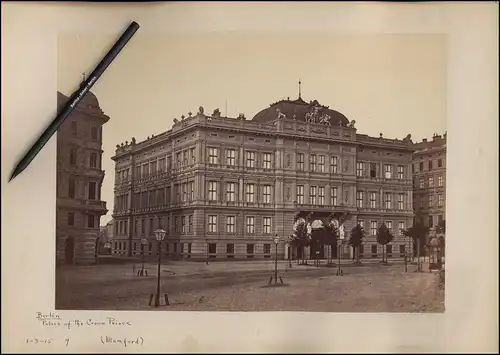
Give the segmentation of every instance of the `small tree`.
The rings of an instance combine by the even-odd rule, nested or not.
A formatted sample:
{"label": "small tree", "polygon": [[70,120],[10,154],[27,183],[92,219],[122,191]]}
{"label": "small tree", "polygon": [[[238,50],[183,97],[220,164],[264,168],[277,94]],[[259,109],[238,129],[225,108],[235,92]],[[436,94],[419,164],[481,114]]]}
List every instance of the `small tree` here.
{"label": "small tree", "polygon": [[304,220],[297,217],[295,223],[295,228],[294,232],[291,237],[292,246],[298,250],[302,250],[302,263],[305,264],[304,259],[305,261],[305,255],[304,248],[310,245],[311,237],[308,232],[307,224]]}
{"label": "small tree", "polygon": [[386,258],[384,258],[386,249],[386,245],[392,241],[394,237],[391,232],[386,226],[383,222],[379,228],[378,227],[376,238],[378,243],[382,245],[382,262],[388,263]]}
{"label": "small tree", "polygon": [[355,250],[356,263],[359,264],[360,262],[360,247],[362,244],[364,236],[364,230],[358,223],[351,231],[351,235],[349,241],[349,243]]}
{"label": "small tree", "polygon": [[339,237],[339,232],[334,222],[334,215],[332,214],[326,218],[324,222],[324,238],[323,242],[324,244],[329,246],[330,248],[330,263],[332,263],[333,259],[333,248],[336,248],[338,239]]}
{"label": "small tree", "polygon": [[421,271],[420,259],[420,255],[421,245],[425,243],[425,238],[429,230],[430,229],[419,222],[415,222],[417,223],[412,224],[414,225],[403,232],[404,235],[411,238],[416,246],[417,246],[418,270],[419,271]]}

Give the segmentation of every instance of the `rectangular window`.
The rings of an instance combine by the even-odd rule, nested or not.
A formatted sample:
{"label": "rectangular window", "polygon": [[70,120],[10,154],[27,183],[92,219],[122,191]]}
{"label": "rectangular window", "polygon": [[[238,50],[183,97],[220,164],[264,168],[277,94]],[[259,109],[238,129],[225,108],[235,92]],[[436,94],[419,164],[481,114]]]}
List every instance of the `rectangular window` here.
{"label": "rectangular window", "polygon": [[359,220],[358,223],[361,228],[364,229],[364,220]]}
{"label": "rectangular window", "polygon": [[264,217],[263,220],[263,233],[266,234],[271,234],[271,217]]}
{"label": "rectangular window", "polygon": [[271,245],[269,244],[264,244],[263,247],[264,254],[270,254],[271,252]]}
{"label": "rectangular window", "polygon": [[209,253],[211,258],[215,258],[217,256],[215,255],[217,250],[216,245],[216,243],[209,243],[208,246],[208,253]]}
{"label": "rectangular window", "polygon": [[443,166],[442,161],[442,159],[438,159],[438,168],[441,168]]}
{"label": "rectangular window", "polygon": [[235,149],[227,149],[226,152],[226,164],[229,166],[235,166],[236,164],[236,153]]}
{"label": "rectangular window", "polygon": [[325,171],[325,156],[323,155],[319,155],[318,158],[318,170],[320,173],[324,173]]}
{"label": "rectangular window", "polygon": [[187,231],[187,216],[183,216],[181,217],[182,219],[182,234],[185,234]]}
{"label": "rectangular window", "polygon": [[325,205],[325,187],[318,187],[318,205],[322,206]]}
{"label": "rectangular window", "polygon": [[169,172],[171,170],[172,166],[172,157],[170,156],[167,157],[166,168],[167,172]]}
{"label": "rectangular window", "polygon": [[135,167],[135,171],[136,177],[137,179],[141,178],[141,166],[139,165]]}
{"label": "rectangular window", "polygon": [[356,194],[356,200],[357,206],[358,208],[362,208],[363,206],[364,195],[363,191],[357,191]]}
{"label": "rectangular window", "polygon": [[371,249],[372,257],[377,255],[377,245],[375,244],[374,243],[371,247]]}
{"label": "rectangular window", "polygon": [[151,162],[150,163],[150,173],[151,175],[155,175],[157,170],[157,164],[156,160]]}
{"label": "rectangular window", "polygon": [[398,196],[398,208],[399,210],[403,210],[404,208],[404,200],[405,194],[403,193],[399,193]]}
{"label": "rectangular window", "polygon": [[271,203],[271,185],[264,185],[263,188],[263,203]]}
{"label": "rectangular window", "polygon": [[149,174],[149,168],[148,164],[144,164],[143,166],[142,164],[142,177],[147,177]]}
{"label": "rectangular window", "polygon": [[330,204],[333,206],[337,206],[338,204],[337,197],[338,199],[338,193],[337,187],[330,187]]}
{"label": "rectangular window", "polygon": [[300,204],[304,204],[304,186],[302,185],[297,185],[297,203]]}
{"label": "rectangular window", "polygon": [[384,196],[385,209],[391,209],[392,207],[392,194],[390,193],[385,193]]}
{"label": "rectangular window", "polygon": [[392,225],[392,221],[385,221],[385,224],[386,226],[390,233],[391,232],[392,234],[392,230],[393,226]]}
{"label": "rectangular window", "polygon": [[[183,152],[183,164],[184,166],[188,166],[189,164],[189,155],[188,157],[189,152],[186,150],[184,151]],[[181,246],[183,245],[182,243]]]}
{"label": "rectangular window", "polygon": [[218,148],[215,148],[211,147],[208,149],[209,159],[209,164],[217,164],[218,162]]}
{"label": "rectangular window", "polygon": [[420,209],[423,209],[424,207],[424,196],[422,195],[420,196],[416,196],[417,200],[419,200],[419,205]]}
{"label": "rectangular window", "polygon": [[399,252],[401,256],[404,256],[406,252],[405,247],[405,245],[404,244],[400,244],[399,247]]}
{"label": "rectangular window", "polygon": [[229,202],[235,202],[236,184],[237,183],[232,182],[228,182],[226,186],[226,200]]}
{"label": "rectangular window", "polygon": [[229,254],[234,254],[234,244],[230,243],[231,244],[226,244],[226,253]]}
{"label": "rectangular window", "polygon": [[438,187],[443,187],[443,184],[444,178],[441,174],[439,177],[438,175]]}
{"label": "rectangular window", "polygon": [[67,218],[67,222],[68,226],[74,226],[74,222],[75,214],[73,212],[69,212],[71,213],[68,213]]}
{"label": "rectangular window", "polygon": [[191,160],[191,164],[195,164],[196,162],[195,148],[190,148],[190,154]]}
{"label": "rectangular window", "polygon": [[88,196],[89,200],[95,200],[97,197],[97,186],[96,182],[89,182],[88,187]]}
{"label": "rectangular window", "polygon": [[68,197],[71,198],[75,198],[76,192],[76,181],[74,178],[70,178],[68,182]]}
{"label": "rectangular window", "polygon": [[433,227],[433,216],[428,216],[428,227]]}
{"label": "rectangular window", "polygon": [[193,217],[194,216],[190,215],[188,217],[188,232],[191,233],[193,232]]}
{"label": "rectangular window", "polygon": [[430,188],[434,186],[434,180],[432,176],[429,176],[428,179],[428,187]]}
{"label": "rectangular window", "polygon": [[364,164],[361,162],[357,162],[356,165],[356,176],[361,177],[363,176],[363,169],[364,171],[363,166]]}
{"label": "rectangular window", "polygon": [[70,165],[75,166],[77,162],[77,149],[75,148],[70,148],[70,157],[69,161]]}
{"label": "rectangular window", "polygon": [[166,168],[166,159],[164,158],[162,158],[158,160],[158,172],[162,173],[165,172]]}
{"label": "rectangular window", "polygon": [[249,202],[255,202],[255,184],[246,184],[246,201]]}
{"label": "rectangular window", "polygon": [[310,186],[310,204],[315,205],[316,205],[317,201],[316,199],[316,195],[317,191],[316,192],[317,187],[315,186]]}
{"label": "rectangular window", "polygon": [[444,198],[443,194],[438,194],[438,206],[443,206],[444,204]]}
{"label": "rectangular window", "polygon": [[404,166],[402,165],[398,165],[397,177],[399,180],[403,180],[404,178]]}
{"label": "rectangular window", "polygon": [[176,153],[176,164],[177,168],[180,168],[182,165],[182,154],[183,153],[180,152]]}
{"label": "rectangular window", "polygon": [[424,169],[424,167],[423,162],[420,162],[419,165],[419,171],[423,171]]}
{"label": "rectangular window", "polygon": [[194,199],[194,182],[190,182],[189,184],[190,192],[190,201],[194,201],[195,197]]}
{"label": "rectangular window", "polygon": [[317,156],[315,154],[311,154],[310,157],[310,171],[312,172],[316,172],[317,168]]}
{"label": "rectangular window", "polygon": [[215,181],[209,181],[208,185],[208,197],[209,201],[217,201],[217,184],[219,184]]}
{"label": "rectangular window", "polygon": [[97,141],[98,139],[98,131],[97,127],[91,127],[91,140],[93,141]]}
{"label": "rectangular window", "polygon": [[431,193],[428,197],[428,205],[429,207],[433,207],[434,203],[434,199],[432,194]]}
{"label": "rectangular window", "polygon": [[429,171],[433,169],[433,162],[434,161],[430,160],[428,162],[428,169]]}
{"label": "rectangular window", "polygon": [[330,157],[330,172],[333,174],[337,174],[338,172],[338,157],[334,156]]}
{"label": "rectangular window", "polygon": [[212,233],[216,233],[217,231],[217,216],[215,215],[209,215],[208,222],[208,232]]}
{"label": "rectangular window", "polygon": [[398,228],[399,235],[403,235],[403,230],[404,232],[406,228],[405,226],[405,222],[403,221],[399,221]]}
{"label": "rectangular window", "polygon": [[71,123],[71,131],[73,136],[77,136],[77,122],[73,121]]}
{"label": "rectangular window", "polygon": [[97,154],[95,153],[91,153],[90,156],[90,168],[95,169],[97,168]]}
{"label": "rectangular window", "polygon": [[302,171],[304,171],[304,153],[297,153],[297,170]]}
{"label": "rectangular window", "polygon": [[422,176],[419,180],[419,188],[423,189],[425,186],[425,182],[423,177]]}
{"label": "rectangular window", "polygon": [[387,165],[387,163],[384,167],[384,177],[387,179],[391,179],[392,177],[392,165]]}
{"label": "rectangular window", "polygon": [[271,169],[272,164],[271,163],[271,153],[264,153],[263,156],[263,168],[266,169]]}
{"label": "rectangular window", "polygon": [[255,152],[249,151],[247,151],[246,154],[246,166],[251,168],[255,168],[256,164],[255,163]]}
{"label": "rectangular window", "polygon": [[254,255],[254,244],[247,244],[247,254],[250,254],[246,256],[249,258],[253,258],[254,257],[253,253]]}
{"label": "rectangular window", "polygon": [[235,216],[226,216],[226,233],[235,233]]}
{"label": "rectangular window", "polygon": [[370,192],[370,208],[376,208],[376,193],[374,192]]}
{"label": "rectangular window", "polygon": [[377,221],[371,221],[370,224],[370,233],[373,237],[374,236],[377,234]]}
{"label": "rectangular window", "polygon": [[246,233],[249,234],[254,234],[255,232],[255,217],[251,216],[247,216],[246,219]]}
{"label": "rectangular window", "polygon": [[94,228],[95,226],[95,216],[93,215],[88,215],[87,218],[87,226],[90,228]]}
{"label": "rectangular window", "polygon": [[376,178],[377,176],[377,172],[376,163],[371,163],[370,166],[370,178]]}
{"label": "rectangular window", "polygon": [[186,202],[188,201],[187,199],[188,193],[187,188],[188,190],[188,185],[187,183],[183,183],[182,186],[182,202]]}

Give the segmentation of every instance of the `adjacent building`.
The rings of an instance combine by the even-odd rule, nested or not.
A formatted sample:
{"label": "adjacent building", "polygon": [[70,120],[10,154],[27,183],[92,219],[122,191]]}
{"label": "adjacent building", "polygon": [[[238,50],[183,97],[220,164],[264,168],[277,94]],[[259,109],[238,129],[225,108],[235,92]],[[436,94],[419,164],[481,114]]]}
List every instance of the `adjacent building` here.
{"label": "adjacent building", "polygon": [[[236,118],[222,117],[218,108],[208,115],[201,106],[198,113],[175,119],[171,129],[138,142],[135,138],[117,145],[115,154],[114,223],[113,253],[133,256],[141,253],[141,238],[148,239],[143,251],[148,255],[157,255],[157,245],[153,233],[158,227],[168,232],[162,250],[169,258],[200,259],[210,258],[233,259],[268,258],[275,253],[273,238],[279,237],[278,252],[280,258],[298,257],[297,252],[324,258],[336,256],[336,250],[314,243],[303,251],[293,251],[286,238],[292,233],[295,216],[300,216],[322,221],[331,214],[346,217],[344,225],[348,234],[357,223],[364,227],[366,235],[361,252],[363,258],[380,257],[382,250],[376,241],[376,230],[384,222],[396,237],[387,247],[388,257],[403,257],[409,245],[400,231],[408,228],[413,221],[412,168],[413,144],[409,135],[402,140],[358,134],[354,122],[338,112],[315,101],[305,102],[300,95],[298,99],[276,101],[248,121],[242,113]],[[346,245],[342,250],[343,257],[352,257],[352,248]],[[320,228],[322,223],[312,224]]]}
{"label": "adjacent building", "polygon": [[431,140],[424,139],[420,142],[414,143],[415,151],[413,157],[413,174],[414,202],[415,218],[422,224],[430,228],[429,236],[432,236],[436,231],[436,227],[441,225],[445,222],[446,202],[446,132],[443,136],[435,134]]}
{"label": "adjacent building", "polygon": [[[102,127],[110,118],[99,108],[99,103],[94,94],[88,92],[58,130],[57,137],[57,163],[56,234],[56,256],[58,264],[92,264],[96,262],[97,248],[98,239],[100,234],[100,216],[107,214],[106,203],[101,200],[101,187],[104,176],[104,172],[101,167],[102,153]],[[67,102],[68,98],[58,91],[58,103],[59,107]]]}

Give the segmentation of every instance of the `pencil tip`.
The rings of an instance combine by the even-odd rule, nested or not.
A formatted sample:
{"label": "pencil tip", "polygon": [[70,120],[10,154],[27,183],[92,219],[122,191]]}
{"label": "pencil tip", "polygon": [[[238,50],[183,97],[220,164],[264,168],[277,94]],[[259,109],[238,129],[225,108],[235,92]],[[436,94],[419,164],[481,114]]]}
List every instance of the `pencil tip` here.
{"label": "pencil tip", "polygon": [[17,170],[15,171],[14,171],[10,177],[8,182],[12,181],[19,173]]}

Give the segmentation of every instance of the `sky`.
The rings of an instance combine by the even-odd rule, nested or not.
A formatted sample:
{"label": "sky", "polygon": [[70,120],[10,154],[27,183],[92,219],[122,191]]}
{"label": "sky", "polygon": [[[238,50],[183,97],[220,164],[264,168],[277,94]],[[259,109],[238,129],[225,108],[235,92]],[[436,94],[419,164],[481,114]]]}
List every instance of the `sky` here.
{"label": "sky", "polygon": [[[106,172],[102,188],[102,199],[107,201],[109,213],[101,219],[101,226],[110,221],[113,208],[114,163],[110,158],[114,155],[115,145],[135,137],[139,142],[152,134],[156,135],[171,128],[174,118],[197,112],[200,105],[210,114],[217,107],[225,114],[232,118],[243,112],[248,119],[275,101],[289,97],[294,100],[298,95],[298,80],[302,82],[302,97],[307,101],[316,99],[322,104],[342,113],[350,120],[356,120],[357,133],[403,139],[410,132],[415,142],[446,132],[446,83],[447,65],[445,36],[428,34],[350,34],[322,35],[318,34],[200,33],[166,33],[152,35],[138,31],[91,90],[98,98],[101,108],[111,119],[103,126],[103,168]],[[117,38],[111,36],[67,34],[58,37],[58,90],[68,95],[72,93],[82,80],[82,73],[90,73]]]}

